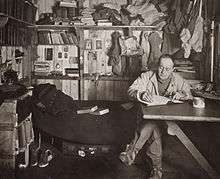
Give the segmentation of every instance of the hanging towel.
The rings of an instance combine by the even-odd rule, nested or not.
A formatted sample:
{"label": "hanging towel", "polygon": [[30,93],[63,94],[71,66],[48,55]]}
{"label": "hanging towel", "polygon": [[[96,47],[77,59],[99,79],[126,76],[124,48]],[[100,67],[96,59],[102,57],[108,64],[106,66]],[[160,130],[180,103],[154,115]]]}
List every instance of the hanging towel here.
{"label": "hanging towel", "polygon": [[204,20],[202,16],[201,17],[202,9],[202,0],[200,0],[199,14],[196,21],[195,25],[194,32],[190,40],[189,39],[189,43],[196,52],[202,52],[203,42],[203,26]]}

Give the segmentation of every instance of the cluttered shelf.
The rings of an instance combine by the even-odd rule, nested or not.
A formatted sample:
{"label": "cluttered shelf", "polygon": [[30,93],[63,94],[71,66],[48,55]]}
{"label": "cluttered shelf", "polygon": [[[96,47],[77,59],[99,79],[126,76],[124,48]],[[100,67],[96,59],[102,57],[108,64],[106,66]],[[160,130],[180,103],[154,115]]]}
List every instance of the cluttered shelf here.
{"label": "cluttered shelf", "polygon": [[34,24],[28,22],[14,17],[3,13],[0,13],[0,18],[1,16],[4,17],[8,17],[8,18],[13,20],[17,22],[19,22],[25,24],[29,26],[33,26]]}
{"label": "cluttered shelf", "polygon": [[34,26],[28,26],[31,28],[36,28],[40,30],[62,29],[77,28],[87,30],[91,29],[96,30],[120,30],[126,28],[130,29],[131,30],[143,30],[156,31],[158,30],[156,26],[129,26],[125,25],[121,26],[108,26],[102,25],[104,26],[94,25],[36,25]]}
{"label": "cluttered shelf", "polygon": [[98,76],[96,75],[84,74],[83,77],[73,77],[66,75],[56,75],[58,76],[53,75],[49,75],[45,76],[41,75],[36,75],[32,74],[32,79],[46,79],[63,80],[92,80],[96,81],[99,80],[118,81],[131,81],[135,79],[135,77],[124,77],[113,75],[102,75]]}

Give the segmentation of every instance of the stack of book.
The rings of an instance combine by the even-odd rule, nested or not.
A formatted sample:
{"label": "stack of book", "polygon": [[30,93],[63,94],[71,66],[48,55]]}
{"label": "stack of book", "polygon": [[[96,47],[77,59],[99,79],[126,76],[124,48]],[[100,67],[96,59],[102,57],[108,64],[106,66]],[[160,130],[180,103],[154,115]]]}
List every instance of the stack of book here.
{"label": "stack of book", "polygon": [[95,21],[94,21],[92,16],[90,17],[82,17],[81,20],[82,24],[83,22],[83,25],[95,25]]}
{"label": "stack of book", "polygon": [[91,8],[84,8],[81,12],[82,17],[81,18],[81,22],[85,25],[95,25],[95,22],[92,15],[95,11],[95,9]]}
{"label": "stack of book", "polygon": [[50,64],[48,62],[40,61],[36,61],[34,64],[34,74],[36,75],[45,76],[49,75],[50,69]]}
{"label": "stack of book", "polygon": [[107,19],[101,19],[97,21],[97,25],[100,26],[112,26],[112,22]]}
{"label": "stack of book", "polygon": [[65,74],[70,77],[79,77],[80,76],[79,69],[71,68],[65,68]]}

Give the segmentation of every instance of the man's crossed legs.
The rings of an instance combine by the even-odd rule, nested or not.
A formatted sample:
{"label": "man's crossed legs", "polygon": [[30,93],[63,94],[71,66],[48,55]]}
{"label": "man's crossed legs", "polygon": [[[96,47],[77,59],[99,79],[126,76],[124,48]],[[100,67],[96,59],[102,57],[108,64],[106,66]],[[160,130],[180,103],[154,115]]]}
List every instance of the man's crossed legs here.
{"label": "man's crossed legs", "polygon": [[125,151],[121,153],[119,157],[122,162],[128,165],[134,164],[133,163],[138,153],[142,148],[145,144],[146,142],[149,144],[147,150],[147,154],[148,156],[152,161],[153,168],[150,179],[158,179],[162,178],[162,151],[161,134],[161,130],[156,123],[149,121],[145,120],[141,120],[143,121],[139,122],[137,128],[135,132],[135,136],[131,143],[128,145]]}

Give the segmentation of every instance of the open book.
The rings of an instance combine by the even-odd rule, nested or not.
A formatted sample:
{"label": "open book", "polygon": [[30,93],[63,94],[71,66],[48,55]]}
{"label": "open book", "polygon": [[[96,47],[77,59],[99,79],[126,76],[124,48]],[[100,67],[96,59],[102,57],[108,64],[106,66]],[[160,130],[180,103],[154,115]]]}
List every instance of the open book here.
{"label": "open book", "polygon": [[163,96],[155,95],[152,96],[153,100],[153,102],[147,102],[141,99],[140,100],[139,94],[137,98],[141,103],[147,104],[149,106],[164,105],[165,105],[169,102],[176,103],[184,103],[181,101],[177,100],[173,100],[169,98]]}

